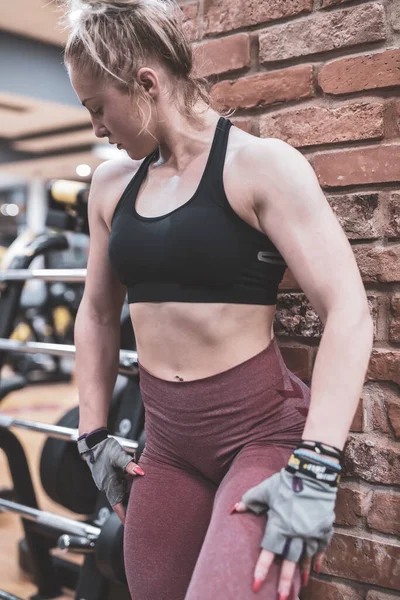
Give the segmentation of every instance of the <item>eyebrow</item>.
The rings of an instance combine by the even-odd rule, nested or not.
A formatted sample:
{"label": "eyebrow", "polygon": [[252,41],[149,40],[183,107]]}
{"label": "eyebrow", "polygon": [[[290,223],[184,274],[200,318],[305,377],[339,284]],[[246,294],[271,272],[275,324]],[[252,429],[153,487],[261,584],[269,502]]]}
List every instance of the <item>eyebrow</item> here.
{"label": "eyebrow", "polygon": [[86,98],[81,104],[86,107],[86,104],[85,103],[90,100],[96,97],[89,97],[91,98]]}

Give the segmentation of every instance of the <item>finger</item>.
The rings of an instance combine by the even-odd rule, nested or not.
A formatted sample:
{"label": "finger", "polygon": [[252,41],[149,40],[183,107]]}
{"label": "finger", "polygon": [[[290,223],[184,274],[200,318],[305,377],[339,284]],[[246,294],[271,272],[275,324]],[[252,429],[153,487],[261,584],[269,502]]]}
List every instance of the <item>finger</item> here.
{"label": "finger", "polygon": [[125,518],[126,512],[122,502],[120,502],[111,507],[117,514],[121,521],[124,526],[125,522]]}
{"label": "finger", "polygon": [[303,587],[307,586],[309,578],[310,570],[311,570],[312,558],[307,556],[302,559],[300,567],[301,573],[301,577],[302,585]]}
{"label": "finger", "polygon": [[319,573],[322,567],[323,560],[325,559],[326,553],[324,552],[320,552],[316,554],[314,558],[314,568],[317,574],[318,573]]}
{"label": "finger", "polygon": [[138,475],[142,476],[146,473],[142,470],[140,466],[131,461],[125,468],[125,473],[136,476]]}
{"label": "finger", "polygon": [[284,560],[282,564],[280,579],[278,587],[279,600],[286,600],[290,594],[290,591],[297,563],[292,561]]}
{"label": "finger", "polygon": [[255,569],[254,573],[254,577],[252,589],[253,592],[258,592],[263,582],[267,576],[269,570],[272,563],[274,559],[274,553],[266,550],[262,550],[258,559]]}

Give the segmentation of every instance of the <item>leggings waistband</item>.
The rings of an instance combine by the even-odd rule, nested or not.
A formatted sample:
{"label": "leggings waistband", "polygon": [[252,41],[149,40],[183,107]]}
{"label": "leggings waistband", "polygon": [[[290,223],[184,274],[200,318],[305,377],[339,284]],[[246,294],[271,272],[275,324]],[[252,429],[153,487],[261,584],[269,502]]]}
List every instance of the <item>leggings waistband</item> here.
{"label": "leggings waistband", "polygon": [[223,380],[236,379],[242,369],[247,371],[265,360],[270,356],[278,355],[282,366],[284,366],[275,335],[271,340],[267,347],[260,352],[246,360],[228,369],[213,375],[193,380],[185,381],[177,381],[167,380],[158,377],[149,371],[138,361],[140,376],[142,382],[146,380],[154,384],[157,383],[160,385],[178,388],[193,388],[197,386],[201,386],[206,383],[211,384],[217,384]]}

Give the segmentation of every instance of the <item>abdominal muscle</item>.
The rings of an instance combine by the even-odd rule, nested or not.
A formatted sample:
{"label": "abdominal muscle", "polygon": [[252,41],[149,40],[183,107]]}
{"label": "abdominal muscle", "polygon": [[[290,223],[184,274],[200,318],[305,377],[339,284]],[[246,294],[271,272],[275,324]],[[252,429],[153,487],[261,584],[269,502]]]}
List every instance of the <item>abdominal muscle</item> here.
{"label": "abdominal muscle", "polygon": [[264,350],[269,344],[273,336],[273,322],[276,305],[270,306],[210,303],[185,303],[170,302],[166,303],[130,303],[130,313],[135,335],[139,362],[142,367],[158,378],[170,381],[190,381],[215,375],[238,365]]}

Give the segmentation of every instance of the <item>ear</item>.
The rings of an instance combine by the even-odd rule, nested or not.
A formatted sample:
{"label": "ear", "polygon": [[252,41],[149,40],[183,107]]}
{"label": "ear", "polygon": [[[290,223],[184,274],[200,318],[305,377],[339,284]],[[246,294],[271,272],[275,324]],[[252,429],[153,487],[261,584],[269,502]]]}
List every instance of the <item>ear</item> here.
{"label": "ear", "polygon": [[148,67],[143,67],[139,69],[136,77],[138,82],[144,89],[148,93],[152,96],[159,91],[159,80],[156,72],[152,69]]}

